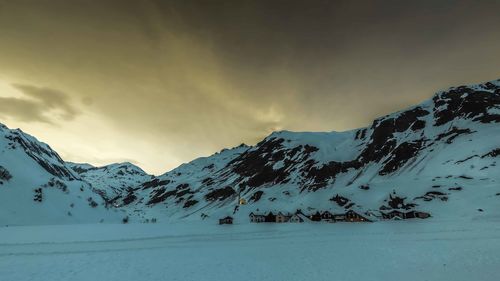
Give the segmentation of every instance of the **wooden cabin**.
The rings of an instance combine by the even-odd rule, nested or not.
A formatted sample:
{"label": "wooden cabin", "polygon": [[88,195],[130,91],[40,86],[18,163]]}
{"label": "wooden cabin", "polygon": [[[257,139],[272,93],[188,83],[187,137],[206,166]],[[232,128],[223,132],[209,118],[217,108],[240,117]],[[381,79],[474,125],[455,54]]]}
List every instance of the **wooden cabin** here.
{"label": "wooden cabin", "polygon": [[233,218],[231,216],[227,216],[227,217],[220,219],[219,220],[219,225],[228,224],[233,224]]}
{"label": "wooden cabin", "polygon": [[352,210],[349,210],[345,215],[346,221],[351,222],[369,222],[371,221],[358,213]]}
{"label": "wooden cabin", "polygon": [[276,222],[276,215],[275,215],[271,212],[269,212],[265,217],[265,222]]}
{"label": "wooden cabin", "polygon": [[321,221],[322,218],[320,212],[319,214],[319,210],[318,212],[314,213],[316,214],[310,215],[310,220],[313,221]]}
{"label": "wooden cabin", "polygon": [[275,222],[278,223],[283,223],[288,222],[291,216],[290,215],[286,215],[281,212],[280,212],[276,215],[276,219]]}
{"label": "wooden cabin", "polygon": [[249,215],[250,221],[250,222],[255,223],[260,223],[265,222],[265,215],[254,214],[252,211]]}
{"label": "wooden cabin", "polygon": [[334,214],[333,216],[333,220],[336,222],[341,222],[346,221],[346,215],[344,214]]}
{"label": "wooden cabin", "polygon": [[328,211],[324,211],[321,215],[321,220],[330,222],[334,222],[334,218],[333,214]]}
{"label": "wooden cabin", "polygon": [[413,211],[406,212],[405,215],[405,219],[409,219],[416,218],[416,212],[412,210]]}
{"label": "wooden cabin", "polygon": [[288,222],[293,223],[301,223],[305,221],[305,217],[301,214],[297,213],[293,215],[292,215],[288,221]]}

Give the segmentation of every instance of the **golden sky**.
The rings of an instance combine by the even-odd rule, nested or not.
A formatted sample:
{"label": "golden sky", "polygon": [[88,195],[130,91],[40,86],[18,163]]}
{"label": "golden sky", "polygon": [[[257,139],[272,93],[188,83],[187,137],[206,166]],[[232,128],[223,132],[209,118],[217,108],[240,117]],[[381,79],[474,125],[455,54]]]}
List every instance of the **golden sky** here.
{"label": "golden sky", "polygon": [[66,160],[101,165],[119,161],[130,161],[152,173],[159,174],[197,157],[209,155],[225,147],[233,147],[243,142],[253,144],[274,130],[317,131],[340,131],[365,126],[374,118],[430,98],[435,91],[449,86],[500,79],[500,1],[253,1],[237,0],[220,1],[32,0],[0,0],[0,122],[12,127],[19,127],[52,146]]}

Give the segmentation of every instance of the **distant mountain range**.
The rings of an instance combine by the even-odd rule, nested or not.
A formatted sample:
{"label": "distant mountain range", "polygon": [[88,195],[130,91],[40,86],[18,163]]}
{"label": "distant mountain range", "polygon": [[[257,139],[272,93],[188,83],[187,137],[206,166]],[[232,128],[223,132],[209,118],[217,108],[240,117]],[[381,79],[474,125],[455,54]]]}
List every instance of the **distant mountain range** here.
{"label": "distant mountain range", "polygon": [[[455,87],[437,93],[431,99],[410,108],[378,118],[369,127],[343,132],[275,132],[254,146],[243,145],[222,151],[211,156],[196,159],[160,176],[152,176],[130,163],[119,163],[101,167],[65,162],[48,146],[19,130],[12,130],[0,125],[0,224],[23,224],[103,221],[118,222],[127,216],[133,221],[192,219],[217,219],[226,215],[233,215],[237,221],[248,221],[249,212],[293,212],[300,208],[305,214],[326,209],[334,213],[353,210],[377,220],[382,212],[398,209],[426,211],[439,218],[455,218],[500,217],[500,170],[496,163],[500,158],[500,80],[475,85]],[[246,205],[238,205],[240,198],[246,199]]]}

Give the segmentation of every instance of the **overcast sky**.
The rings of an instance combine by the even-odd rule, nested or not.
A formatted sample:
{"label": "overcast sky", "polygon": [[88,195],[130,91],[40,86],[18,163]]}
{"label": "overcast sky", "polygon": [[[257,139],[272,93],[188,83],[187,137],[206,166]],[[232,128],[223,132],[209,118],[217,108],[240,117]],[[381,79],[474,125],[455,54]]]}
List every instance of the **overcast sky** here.
{"label": "overcast sky", "polygon": [[244,143],[253,144],[275,130],[314,131],[342,131],[369,125],[372,119],[420,102],[431,97],[434,92],[449,86],[500,79],[500,1],[250,1],[238,0],[218,1],[32,0],[0,0],[0,122],[12,127],[19,127],[52,146],[66,160],[102,165],[119,161],[130,161],[152,173],[159,174],[200,156],[207,156],[225,147],[232,147]]}

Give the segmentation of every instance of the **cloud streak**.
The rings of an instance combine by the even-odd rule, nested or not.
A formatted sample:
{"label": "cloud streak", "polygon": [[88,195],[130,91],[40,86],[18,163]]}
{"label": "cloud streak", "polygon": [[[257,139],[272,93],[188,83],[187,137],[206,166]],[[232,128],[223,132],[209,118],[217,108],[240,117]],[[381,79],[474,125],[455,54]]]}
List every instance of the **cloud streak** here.
{"label": "cloud streak", "polygon": [[0,97],[0,116],[7,118],[12,118],[24,122],[40,122],[54,125],[63,120],[70,121],[74,119],[80,112],[71,104],[67,94],[55,89],[23,84],[11,84],[14,88],[20,91],[24,95],[21,97]]}

